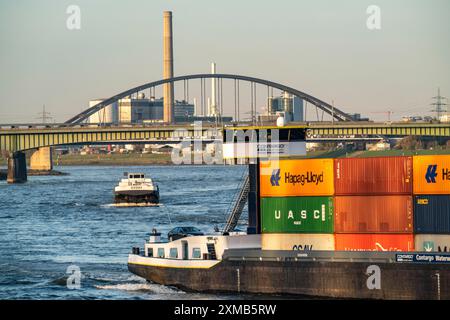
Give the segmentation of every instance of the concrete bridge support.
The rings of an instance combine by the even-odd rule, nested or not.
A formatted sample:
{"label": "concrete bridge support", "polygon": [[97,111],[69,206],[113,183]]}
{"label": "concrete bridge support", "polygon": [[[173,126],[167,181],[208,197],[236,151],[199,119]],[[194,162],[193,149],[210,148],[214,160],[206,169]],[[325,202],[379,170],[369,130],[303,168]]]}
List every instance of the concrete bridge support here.
{"label": "concrete bridge support", "polygon": [[27,181],[27,174],[26,157],[24,152],[14,152],[9,156],[7,160],[8,164],[7,181],[9,183],[23,183]]}
{"label": "concrete bridge support", "polygon": [[32,155],[30,159],[30,170],[47,171],[51,171],[53,168],[52,156],[52,152],[51,147],[41,147],[36,150]]}

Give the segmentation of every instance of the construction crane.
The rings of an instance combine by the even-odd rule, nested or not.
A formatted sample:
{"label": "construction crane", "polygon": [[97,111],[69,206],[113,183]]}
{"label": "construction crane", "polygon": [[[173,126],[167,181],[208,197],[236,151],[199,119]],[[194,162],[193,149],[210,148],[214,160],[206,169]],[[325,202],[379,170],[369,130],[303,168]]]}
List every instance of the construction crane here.
{"label": "construction crane", "polygon": [[394,112],[389,110],[387,111],[383,111],[373,112],[370,113],[374,114],[383,114],[387,115],[387,121],[390,122],[391,120],[391,116]]}

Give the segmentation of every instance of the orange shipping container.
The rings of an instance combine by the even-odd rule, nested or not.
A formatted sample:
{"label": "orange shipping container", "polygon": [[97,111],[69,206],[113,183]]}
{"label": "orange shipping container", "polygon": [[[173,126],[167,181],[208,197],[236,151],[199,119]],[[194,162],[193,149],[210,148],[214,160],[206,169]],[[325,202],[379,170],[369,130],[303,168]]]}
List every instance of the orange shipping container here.
{"label": "orange shipping container", "polygon": [[260,193],[261,197],[305,196],[328,196],[334,194],[334,164],[333,159],[300,159],[296,160],[261,161],[260,166]]}
{"label": "orange shipping container", "polygon": [[262,233],[261,236],[261,248],[264,250],[296,250],[303,251],[324,250],[331,251],[335,250],[335,242],[333,234],[266,234]]}
{"label": "orange shipping container", "polygon": [[336,250],[341,251],[414,251],[414,239],[412,234],[336,234],[335,237]]}
{"label": "orange shipping container", "polygon": [[335,196],[335,233],[413,233],[413,226],[412,197],[404,195],[396,195],[392,196]]}
{"label": "orange shipping container", "polygon": [[375,157],[371,158],[341,158],[335,159],[335,195],[373,195],[396,194],[411,194],[412,190],[412,161],[411,157]]}
{"label": "orange shipping container", "polygon": [[428,156],[413,156],[414,185],[413,189],[415,194],[450,194],[450,155],[432,155]]}

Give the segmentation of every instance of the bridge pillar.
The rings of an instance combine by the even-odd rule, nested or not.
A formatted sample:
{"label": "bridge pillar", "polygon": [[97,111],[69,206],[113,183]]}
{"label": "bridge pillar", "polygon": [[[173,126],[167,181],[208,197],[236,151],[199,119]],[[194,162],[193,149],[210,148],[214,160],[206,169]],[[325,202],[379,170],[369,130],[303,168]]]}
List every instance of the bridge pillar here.
{"label": "bridge pillar", "polygon": [[27,181],[27,170],[25,152],[14,152],[9,156],[7,160],[8,164],[7,181],[9,183],[23,183]]}
{"label": "bridge pillar", "polygon": [[259,160],[258,158],[256,164],[249,163],[248,167],[249,169],[249,178],[250,186],[248,198],[248,221],[247,234],[260,234],[261,232],[260,202],[259,200],[260,194],[259,189],[260,181]]}
{"label": "bridge pillar", "polygon": [[47,171],[51,171],[53,168],[52,156],[52,152],[51,147],[41,147],[36,150],[32,155],[30,159],[30,169],[32,170]]}

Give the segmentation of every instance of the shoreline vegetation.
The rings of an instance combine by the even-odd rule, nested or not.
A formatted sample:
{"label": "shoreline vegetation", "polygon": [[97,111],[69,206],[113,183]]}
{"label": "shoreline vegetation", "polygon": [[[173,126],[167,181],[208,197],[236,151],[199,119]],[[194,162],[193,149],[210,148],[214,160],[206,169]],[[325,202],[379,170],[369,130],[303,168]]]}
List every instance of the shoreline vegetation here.
{"label": "shoreline vegetation", "polygon": [[[106,166],[110,165],[119,166],[163,165],[174,165],[171,158],[171,154],[149,154],[130,153],[126,154],[93,154],[81,155],[77,154],[53,155],[53,164],[58,167],[65,166]],[[308,152],[307,156],[302,158],[330,158],[353,157],[368,157],[391,156],[407,156],[416,155],[439,154],[450,154],[450,149],[422,150],[397,150],[375,151],[348,151],[340,149],[331,151],[320,151]],[[6,158],[0,157],[0,166],[6,167]],[[27,164],[30,164],[29,159],[27,156]]]}

